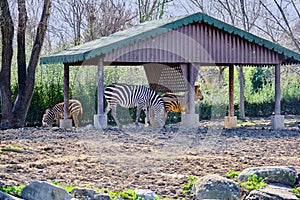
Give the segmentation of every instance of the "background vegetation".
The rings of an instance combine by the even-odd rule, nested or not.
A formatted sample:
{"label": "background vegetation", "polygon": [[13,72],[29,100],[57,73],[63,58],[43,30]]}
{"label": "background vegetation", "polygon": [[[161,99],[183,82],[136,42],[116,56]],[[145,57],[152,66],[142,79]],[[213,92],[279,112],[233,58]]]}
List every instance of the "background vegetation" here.
{"label": "background vegetation", "polygon": [[[261,67],[259,68],[249,66],[245,68],[245,107],[246,117],[270,117],[274,111],[274,67]],[[27,118],[27,126],[37,125],[41,125],[41,119],[45,109],[53,106],[57,103],[63,101],[63,66],[57,65],[43,65],[38,68],[37,75],[36,86]],[[196,101],[196,112],[200,114],[200,119],[222,119],[226,116],[228,108],[228,70],[225,69],[222,77],[216,67],[209,67],[210,74],[205,74],[204,70],[200,70],[197,83],[200,83],[204,97],[204,101]],[[71,97],[79,100],[82,102],[84,113],[81,125],[91,123],[96,112],[97,72],[97,67],[91,66],[82,66],[80,67],[71,67],[70,81]],[[290,66],[283,66],[282,71],[281,85],[282,105],[282,114],[289,115],[300,115],[300,93],[299,76],[291,70]],[[142,66],[127,67],[107,66],[104,71],[105,77],[105,86],[112,83],[119,82],[123,83],[147,85],[147,79],[144,70]],[[118,115],[124,123],[134,120],[135,113],[135,109],[127,110],[129,109],[118,108]],[[239,84],[237,76],[237,70],[235,70],[235,115],[238,116],[239,112]],[[168,123],[176,123],[180,121],[181,114],[169,113]],[[113,123],[111,116],[109,116],[110,123]]]}
{"label": "background vegetation", "polygon": [[[54,52],[120,31],[141,22],[169,17],[176,15],[188,14],[199,11],[219,19],[247,31],[293,50],[300,52],[299,44],[300,38],[299,31],[300,9],[300,2],[295,0],[248,0],[161,0],[157,1],[147,0],[117,0],[105,1],[83,0],[51,0],[51,9],[49,23],[41,56],[50,54]],[[246,117],[270,117],[274,111],[274,67],[261,67],[243,66],[243,73],[240,66],[236,66],[235,75],[235,115],[239,116],[240,100],[240,81],[244,82],[245,112]],[[36,79],[34,92],[26,120],[26,126],[40,125],[42,116],[46,108],[50,108],[57,103],[63,101],[63,65],[41,65],[36,68]],[[201,119],[214,119],[223,118],[227,114],[228,96],[228,69],[220,71],[218,67],[202,67],[197,81],[200,85],[205,97],[204,101],[196,103],[197,107],[196,112],[200,113]],[[83,124],[91,123],[96,110],[96,98],[97,68],[92,66],[82,66],[80,67],[71,67],[71,97],[81,101],[84,109]],[[282,114],[300,115],[300,88],[299,84],[300,68],[296,66],[282,66],[281,73]],[[110,66],[105,68],[105,85],[115,82],[131,83],[147,85],[147,81],[143,67],[126,67]],[[30,61],[30,53],[32,49],[38,24],[42,11],[44,0],[26,0],[26,4],[28,19],[26,23],[26,61]],[[14,51],[11,68],[11,84],[13,103],[17,97],[18,87],[18,81],[17,43],[15,38],[13,47]],[[18,0],[8,1],[16,33],[18,22]],[[126,121],[130,116],[134,115],[134,110],[120,109],[119,115]],[[180,121],[180,114],[169,114],[169,123]],[[240,74],[244,74],[244,79],[240,79]],[[0,106],[0,121],[1,117],[1,101]],[[6,49],[1,44],[0,49]]]}

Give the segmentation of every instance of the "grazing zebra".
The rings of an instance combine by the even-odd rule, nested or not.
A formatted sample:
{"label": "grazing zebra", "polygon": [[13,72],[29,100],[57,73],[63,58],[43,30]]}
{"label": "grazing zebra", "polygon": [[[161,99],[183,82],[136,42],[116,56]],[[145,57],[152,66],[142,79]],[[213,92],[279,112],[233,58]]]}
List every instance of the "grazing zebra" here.
{"label": "grazing zebra", "polygon": [[[164,101],[165,107],[166,116],[168,112],[183,113],[181,112],[185,113],[187,110],[187,103],[185,95],[181,95],[172,93],[165,93],[161,95],[161,96]],[[200,89],[200,85],[195,85],[195,95],[197,99],[202,100],[204,99]]]}
{"label": "grazing zebra", "polygon": [[[164,111],[165,113],[164,103],[160,96],[152,89],[144,86],[138,85],[133,85],[121,84],[112,84],[106,87],[104,94],[107,101],[108,105],[105,110],[105,115],[112,109],[112,115],[117,124],[118,127],[121,128],[121,125],[118,119],[117,120],[116,108],[118,104],[121,106],[126,108],[137,107],[135,124],[138,125],[138,121],[142,109],[146,110],[145,112],[146,116],[145,123],[147,124],[149,117],[148,115],[150,114],[150,122],[152,126],[156,126],[163,127],[165,122],[164,119]],[[149,107],[149,113],[147,112]]]}
{"label": "grazing zebra", "polygon": [[[64,118],[64,102],[62,102],[57,104],[52,108],[48,109],[47,109],[44,115],[43,114],[42,125],[45,126],[51,126],[55,120],[59,128],[59,120]],[[79,124],[78,118],[79,114],[82,119],[82,107],[80,101],[76,100],[69,100],[69,111],[68,116],[69,118],[73,117],[74,123],[76,128],[77,128]]]}

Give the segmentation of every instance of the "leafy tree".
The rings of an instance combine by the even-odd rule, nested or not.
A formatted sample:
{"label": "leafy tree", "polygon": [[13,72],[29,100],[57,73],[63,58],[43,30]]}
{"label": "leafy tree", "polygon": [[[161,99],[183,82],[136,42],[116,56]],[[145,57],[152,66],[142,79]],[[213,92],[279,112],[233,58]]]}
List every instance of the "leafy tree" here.
{"label": "leafy tree", "polygon": [[27,23],[27,19],[28,19],[25,0],[18,0],[17,4],[18,8],[18,18],[17,41],[17,62],[18,90],[15,102],[13,102],[12,95],[11,79],[12,67],[12,58],[14,53],[13,49],[14,29],[14,23],[11,16],[10,7],[7,0],[0,0],[0,22],[2,37],[2,63],[0,75],[1,100],[2,116],[2,124],[13,127],[24,127],[25,120],[30,104],[33,93],[35,82],[35,71],[38,64],[39,57],[45,37],[47,27],[47,23],[50,13],[50,0],[44,0],[43,10],[36,34],[35,40],[33,44],[29,62],[26,61],[26,51],[25,47]]}

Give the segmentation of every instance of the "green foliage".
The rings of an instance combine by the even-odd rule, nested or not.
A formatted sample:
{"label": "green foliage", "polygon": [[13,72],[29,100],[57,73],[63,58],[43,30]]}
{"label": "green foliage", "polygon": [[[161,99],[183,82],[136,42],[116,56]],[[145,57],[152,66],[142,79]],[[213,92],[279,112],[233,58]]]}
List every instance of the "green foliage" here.
{"label": "green foliage", "polygon": [[[46,109],[52,107],[56,104],[63,101],[63,67],[60,63],[55,65],[44,65],[38,66],[36,74],[36,82],[34,91],[26,120],[26,126],[41,126],[41,119]],[[244,67],[245,111],[246,117],[270,117],[274,111],[274,98],[275,94],[274,83],[274,67]],[[97,66],[70,67],[70,98],[77,99],[82,102],[83,110],[83,117],[80,121],[80,125],[93,123],[93,116],[97,110],[97,83],[98,79]],[[212,86],[205,83],[201,83],[201,88],[204,95],[204,101],[196,101],[196,113],[200,113],[200,119],[210,120],[211,119],[220,119],[227,115],[228,109],[228,68],[225,68],[223,76],[224,80],[222,81],[217,78],[212,82]],[[299,76],[287,67],[282,69],[281,92],[281,109],[283,114],[300,115],[300,93]],[[143,67],[137,66],[132,67],[106,66],[104,69],[104,87],[112,83],[125,83],[143,85],[147,85],[147,79]],[[122,123],[132,123],[135,119],[135,108],[131,109],[123,109],[118,107],[118,117]],[[235,87],[234,89],[235,115],[239,116],[239,91],[238,70],[235,70]],[[181,122],[181,113],[169,113],[166,124],[171,124]],[[15,100],[17,96],[17,75],[15,72],[12,76],[12,85],[13,99]],[[109,124],[114,125],[114,120],[109,113],[108,118]],[[142,112],[140,122],[144,122],[144,113]]]}
{"label": "green foliage", "polygon": [[73,186],[65,186],[64,189],[69,193],[75,188],[77,187]]}
{"label": "green foliage", "polygon": [[117,200],[121,198],[123,199],[130,200],[142,200],[142,198],[138,197],[135,191],[131,189],[127,189],[129,190],[125,190],[120,192],[116,192],[107,190],[103,190],[103,192],[108,194],[112,200]]}
{"label": "green foliage", "polygon": [[55,180],[54,182],[53,180],[53,183],[54,185],[59,186],[59,182]]}
{"label": "green foliage", "polygon": [[254,72],[251,77],[250,80],[252,84],[252,91],[253,93],[257,92],[263,88],[263,87],[269,83],[271,83],[270,77],[271,73],[271,71],[269,67],[255,67],[253,72]]}
{"label": "green foliage", "polygon": [[8,145],[4,147],[6,148],[4,149],[10,150],[21,151],[25,150],[23,148],[16,146],[12,146]]}
{"label": "green foliage", "polygon": [[16,197],[21,197],[21,193],[22,189],[26,186],[25,185],[22,185],[18,186],[0,186],[0,191],[2,191],[11,195],[18,196]]}
{"label": "green foliage", "polygon": [[238,177],[241,172],[232,170],[228,170],[230,171],[226,174],[226,177],[230,178],[234,178]]}
{"label": "green foliage", "polygon": [[139,199],[137,196],[136,192],[134,190],[130,189],[123,191],[120,192],[120,197],[124,199],[135,200]]}
{"label": "green foliage", "polygon": [[193,195],[191,194],[192,192],[193,186],[196,182],[197,181],[197,177],[196,176],[188,175],[188,183],[183,186],[183,192],[184,194],[188,194]]}
{"label": "green foliage", "polygon": [[250,175],[249,173],[247,182],[238,183],[241,185],[239,186],[241,186],[249,191],[251,191],[256,189],[260,189],[267,186],[267,185],[269,185],[264,182],[262,177],[258,177],[257,174]]}
{"label": "green foliage", "polygon": [[300,197],[300,188],[293,188],[292,191],[299,199]]}

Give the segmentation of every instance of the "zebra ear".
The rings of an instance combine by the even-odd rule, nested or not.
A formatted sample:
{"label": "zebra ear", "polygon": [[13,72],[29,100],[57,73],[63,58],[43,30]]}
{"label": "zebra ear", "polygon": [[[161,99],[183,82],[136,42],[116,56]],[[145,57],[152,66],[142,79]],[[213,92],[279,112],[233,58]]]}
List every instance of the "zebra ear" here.
{"label": "zebra ear", "polygon": [[48,113],[50,109],[46,109],[45,113],[47,114]]}

